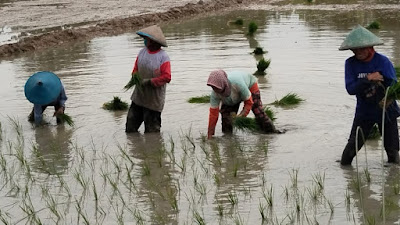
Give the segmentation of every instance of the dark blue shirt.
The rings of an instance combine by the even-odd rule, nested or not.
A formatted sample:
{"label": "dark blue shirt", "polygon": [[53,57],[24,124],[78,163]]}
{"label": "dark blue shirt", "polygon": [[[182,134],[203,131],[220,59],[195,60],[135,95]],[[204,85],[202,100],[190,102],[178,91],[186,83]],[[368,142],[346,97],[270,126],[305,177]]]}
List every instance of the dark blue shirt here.
{"label": "dark blue shirt", "polygon": [[[353,56],[347,59],[345,65],[345,83],[347,92],[351,95],[356,95],[357,101],[355,116],[361,119],[372,120],[378,123],[382,121],[382,109],[379,105],[379,101],[385,96],[385,88],[397,82],[396,73],[392,63],[386,56],[375,52],[375,53],[371,61],[365,62],[358,60]],[[400,110],[395,100],[386,110],[387,114],[386,115],[389,120],[396,119],[400,114]],[[375,82],[367,80],[367,75],[374,72],[379,72],[384,77],[384,81],[379,84]]]}

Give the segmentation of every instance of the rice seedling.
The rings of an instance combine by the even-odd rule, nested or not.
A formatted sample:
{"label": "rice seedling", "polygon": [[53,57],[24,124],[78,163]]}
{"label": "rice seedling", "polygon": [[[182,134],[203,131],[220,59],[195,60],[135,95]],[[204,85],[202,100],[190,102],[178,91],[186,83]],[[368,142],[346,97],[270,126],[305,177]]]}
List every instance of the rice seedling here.
{"label": "rice seedling", "polygon": [[136,72],[137,73],[132,74],[130,81],[124,86],[124,90],[127,91],[135,86],[140,90],[141,90],[141,85],[142,79],[140,75]]}
{"label": "rice seedling", "polygon": [[375,225],[376,224],[376,220],[374,215],[367,215],[366,217],[366,221],[368,225]]}
{"label": "rice seedling", "polygon": [[371,175],[368,169],[366,167],[364,170],[364,174],[366,178],[367,183],[371,183]]}
{"label": "rice seedling", "polygon": [[59,118],[63,124],[64,122],[68,124],[68,125],[72,127],[73,125],[74,127],[74,122],[70,116],[68,114],[64,113],[63,114],[59,114],[58,113],[57,118]]}
{"label": "rice seedling", "polygon": [[374,124],[374,125],[371,130],[367,138],[367,139],[372,140],[377,139],[381,137],[381,135],[377,124]]}
{"label": "rice seedling", "polygon": [[271,121],[275,121],[276,120],[275,113],[270,107],[266,106],[264,107],[264,111],[266,114],[271,120]]}
{"label": "rice seedling", "polygon": [[204,95],[202,96],[192,97],[187,101],[190,103],[209,103],[210,101],[210,95]]}
{"label": "rice seedling", "polygon": [[314,1],[312,0],[307,0],[307,3],[312,3]]}
{"label": "rice seedling", "polygon": [[259,202],[259,206],[258,208],[263,222],[267,220],[267,218],[265,212],[267,206],[265,205],[261,202]]}
{"label": "rice seedling", "polygon": [[321,191],[324,189],[325,176],[325,172],[322,176],[319,172],[318,174],[312,176],[313,180],[317,186],[318,186]]}
{"label": "rice seedling", "polygon": [[235,161],[234,165],[233,166],[233,177],[237,177],[238,170],[240,166],[240,165],[239,161]]}
{"label": "rice seedling", "polygon": [[219,216],[222,217],[224,214],[224,206],[219,202],[218,201],[217,207],[217,211]]}
{"label": "rice seedling", "polygon": [[234,192],[229,192],[228,195],[228,200],[231,204],[233,206],[238,204],[238,197],[236,193]]}
{"label": "rice seedling", "polygon": [[196,224],[201,225],[205,225],[206,223],[204,219],[199,213],[199,212],[196,211],[198,210],[194,210],[193,215],[194,219]]}
{"label": "rice seedling", "polygon": [[140,211],[141,210],[139,210],[136,208],[133,213],[133,215],[137,224],[142,225],[146,224],[144,223],[144,219]]}
{"label": "rice seedling", "polygon": [[244,23],[243,19],[241,18],[239,18],[235,20],[234,23],[236,25],[243,25]]}
{"label": "rice seedling", "polygon": [[272,184],[269,189],[265,190],[265,189],[262,190],[264,199],[266,200],[267,204],[270,208],[272,208],[274,204],[273,195],[273,189]]}
{"label": "rice seedling", "polygon": [[392,186],[394,195],[399,195],[400,193],[400,184],[398,179],[395,179],[395,182]]}
{"label": "rice seedling", "polygon": [[232,124],[234,128],[244,131],[258,131],[261,129],[254,118],[244,117],[235,117]]}
{"label": "rice seedling", "polygon": [[266,51],[264,51],[262,47],[257,47],[253,50],[252,54],[257,55],[262,55],[268,52]]}
{"label": "rice seedling", "polygon": [[150,167],[148,162],[144,162],[142,166],[143,176],[149,176],[151,173]]}
{"label": "rice seedling", "polygon": [[271,60],[270,59],[266,60],[263,58],[262,58],[258,61],[257,66],[257,71],[253,74],[256,75],[264,75],[266,74],[265,71],[269,66],[271,62]]}
{"label": "rice seedling", "polygon": [[289,93],[279,100],[277,100],[270,104],[272,104],[278,106],[285,106],[296,105],[305,100],[303,99],[301,99],[297,94],[293,93]]}
{"label": "rice seedling", "polygon": [[289,173],[292,184],[292,188],[297,189],[298,185],[298,174],[299,170],[297,169],[292,169],[292,173]]}
{"label": "rice seedling", "polygon": [[248,26],[248,31],[247,35],[251,36],[254,35],[254,34],[257,30],[258,29],[258,25],[253,21],[251,21]]}
{"label": "rice seedling", "polygon": [[128,108],[128,103],[125,102],[120,99],[119,97],[115,96],[114,95],[113,100],[112,100],[103,104],[102,108],[108,110],[114,111],[123,110],[127,110]]}
{"label": "rice seedling", "polygon": [[380,29],[380,23],[379,22],[375,20],[375,21],[372,22],[365,28],[370,29]]}
{"label": "rice seedling", "polygon": [[400,76],[400,66],[398,66],[394,67],[394,68],[396,72],[396,77],[399,78]]}

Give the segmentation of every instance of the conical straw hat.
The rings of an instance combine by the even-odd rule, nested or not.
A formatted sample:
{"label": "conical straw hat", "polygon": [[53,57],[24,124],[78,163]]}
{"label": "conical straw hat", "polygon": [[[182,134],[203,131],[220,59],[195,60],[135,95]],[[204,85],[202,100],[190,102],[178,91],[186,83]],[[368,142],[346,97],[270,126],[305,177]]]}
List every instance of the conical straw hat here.
{"label": "conical straw hat", "polygon": [[60,94],[62,86],[60,79],[52,72],[42,71],[43,72],[38,72],[32,75],[27,81],[24,87],[25,96],[28,100],[34,104],[46,105],[56,100]]}
{"label": "conical straw hat", "polygon": [[147,37],[165,47],[167,47],[167,45],[165,37],[161,29],[158,25],[152,25],[154,26],[147,27],[140,30],[136,32],[138,35],[142,36]]}
{"label": "conical straw hat", "polygon": [[347,36],[341,45],[339,49],[340,50],[356,49],[358,48],[369,47],[379,45],[383,45],[383,41],[378,37],[367,29],[359,25],[351,31]]}

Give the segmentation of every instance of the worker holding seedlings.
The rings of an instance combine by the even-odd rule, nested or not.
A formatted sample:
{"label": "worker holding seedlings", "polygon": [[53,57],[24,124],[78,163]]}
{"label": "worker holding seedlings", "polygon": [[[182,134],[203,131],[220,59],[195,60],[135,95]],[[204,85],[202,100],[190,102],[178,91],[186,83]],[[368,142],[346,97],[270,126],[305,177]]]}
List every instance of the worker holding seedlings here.
{"label": "worker holding seedlings", "polygon": [[135,86],[135,88],[131,97],[132,102],[127,116],[126,129],[126,133],[137,132],[143,121],[145,126],[145,132],[160,132],[161,124],[161,113],[164,107],[166,90],[166,84],[170,82],[171,78],[171,71],[169,55],[160,47],[167,47],[167,42],[161,29],[158,25],[154,25],[141,29],[136,33],[143,38],[145,47],[141,49],[137,56],[132,73],[132,76],[137,73],[140,78],[140,84]]}
{"label": "worker holding seedlings", "polygon": [[[210,98],[210,103],[208,131],[208,138],[210,138],[214,135],[216,124],[218,120],[219,113],[221,113],[222,119],[222,131],[225,133],[232,133],[233,128],[232,124],[234,116],[241,117],[246,117],[252,109],[257,122],[263,132],[268,133],[279,132],[275,127],[270,118],[265,113],[263,108],[257,81],[257,78],[253,75],[241,72],[229,72],[227,73],[223,70],[216,70],[210,73],[207,84],[209,86],[213,88]],[[244,106],[240,113],[236,115],[238,111],[241,102],[244,102]],[[221,108],[219,108],[221,103],[222,101]]]}
{"label": "worker holding seedlings", "polygon": [[42,123],[42,119],[44,110],[49,106],[54,106],[55,111],[53,115],[57,117],[57,125],[63,121],[57,116],[64,114],[65,108],[65,103],[67,99],[64,87],[58,76],[51,72],[45,71],[34,73],[29,79],[28,79],[24,87],[25,96],[30,102],[34,104],[32,111],[28,117],[28,120],[38,125]]}
{"label": "worker holding seedlings", "polygon": [[339,50],[350,50],[355,54],[346,60],[345,65],[345,86],[348,93],[356,96],[357,101],[353,123],[347,145],[345,147],[341,159],[341,165],[351,165],[352,161],[356,154],[356,138],[358,141],[358,147],[357,152],[363,146],[364,142],[360,131],[358,138],[356,136],[357,127],[360,127],[365,138],[367,137],[376,122],[382,135],[382,113],[385,113],[384,126],[384,133],[383,140],[389,163],[399,164],[399,141],[397,119],[400,115],[400,111],[396,101],[391,101],[385,107],[381,104],[385,96],[385,89],[397,82],[395,69],[389,59],[385,56],[376,52],[373,46],[384,44],[378,37],[368,30],[359,25],[351,31],[340,46]]}

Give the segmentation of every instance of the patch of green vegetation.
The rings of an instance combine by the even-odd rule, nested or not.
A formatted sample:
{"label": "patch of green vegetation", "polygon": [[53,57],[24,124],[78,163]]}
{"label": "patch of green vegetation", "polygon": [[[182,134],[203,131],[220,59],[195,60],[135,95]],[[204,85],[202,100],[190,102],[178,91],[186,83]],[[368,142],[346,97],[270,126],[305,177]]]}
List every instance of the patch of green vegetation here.
{"label": "patch of green vegetation", "polygon": [[209,103],[210,101],[210,95],[202,95],[204,96],[194,97],[191,98],[187,101],[190,103]]}
{"label": "patch of green vegetation", "polygon": [[258,25],[253,21],[251,21],[248,26],[248,35],[252,35],[257,31],[258,27]]}
{"label": "patch of green vegetation", "polygon": [[282,106],[286,106],[299,104],[301,102],[305,100],[303,99],[301,99],[297,94],[293,93],[290,93],[288,94],[279,100],[277,100],[272,103],[273,105]]}
{"label": "patch of green vegetation", "polygon": [[64,113],[62,114],[57,115],[57,118],[59,118],[63,124],[64,122],[66,123],[70,126],[74,126],[74,123],[71,117],[68,115]]}
{"label": "patch of green vegetation", "polygon": [[380,23],[378,21],[374,21],[372,22],[365,28],[370,29],[380,29]]}
{"label": "patch of green vegetation", "polygon": [[234,23],[236,25],[243,25],[244,23],[243,19],[241,18],[239,18],[235,20]]}
{"label": "patch of green vegetation", "polygon": [[261,55],[266,53],[268,52],[264,51],[262,47],[256,47],[252,53],[256,55]]}
{"label": "patch of green vegetation", "polygon": [[275,113],[270,107],[264,107],[264,111],[266,114],[271,120],[272,121],[276,120]]}
{"label": "patch of green vegetation", "polygon": [[396,72],[396,77],[399,78],[400,76],[400,67],[394,67],[394,68]]}
{"label": "patch of green vegetation", "polygon": [[260,130],[260,128],[257,123],[255,119],[254,118],[244,117],[235,117],[232,124],[233,126],[234,127],[240,130],[258,131]]}
{"label": "patch of green vegetation", "polygon": [[262,60],[261,58],[257,64],[257,71],[253,74],[258,75],[264,75],[266,74],[265,71],[269,66],[271,62],[270,58],[269,60],[265,60],[263,57]]}
{"label": "patch of green vegetation", "polygon": [[113,100],[105,103],[103,104],[103,108],[107,110],[117,111],[118,110],[127,110],[128,108],[128,103],[122,101],[119,97],[115,96],[114,96]]}
{"label": "patch of green vegetation", "polygon": [[377,138],[381,137],[381,135],[379,131],[378,125],[376,124],[375,123],[371,130],[367,138],[368,139],[372,140],[375,139],[379,139]]}
{"label": "patch of green vegetation", "polygon": [[135,74],[132,74],[130,81],[124,86],[124,90],[126,90],[126,91],[130,89],[136,85],[139,89],[141,86],[140,87],[141,83],[142,80],[139,74],[137,73],[133,73]]}

